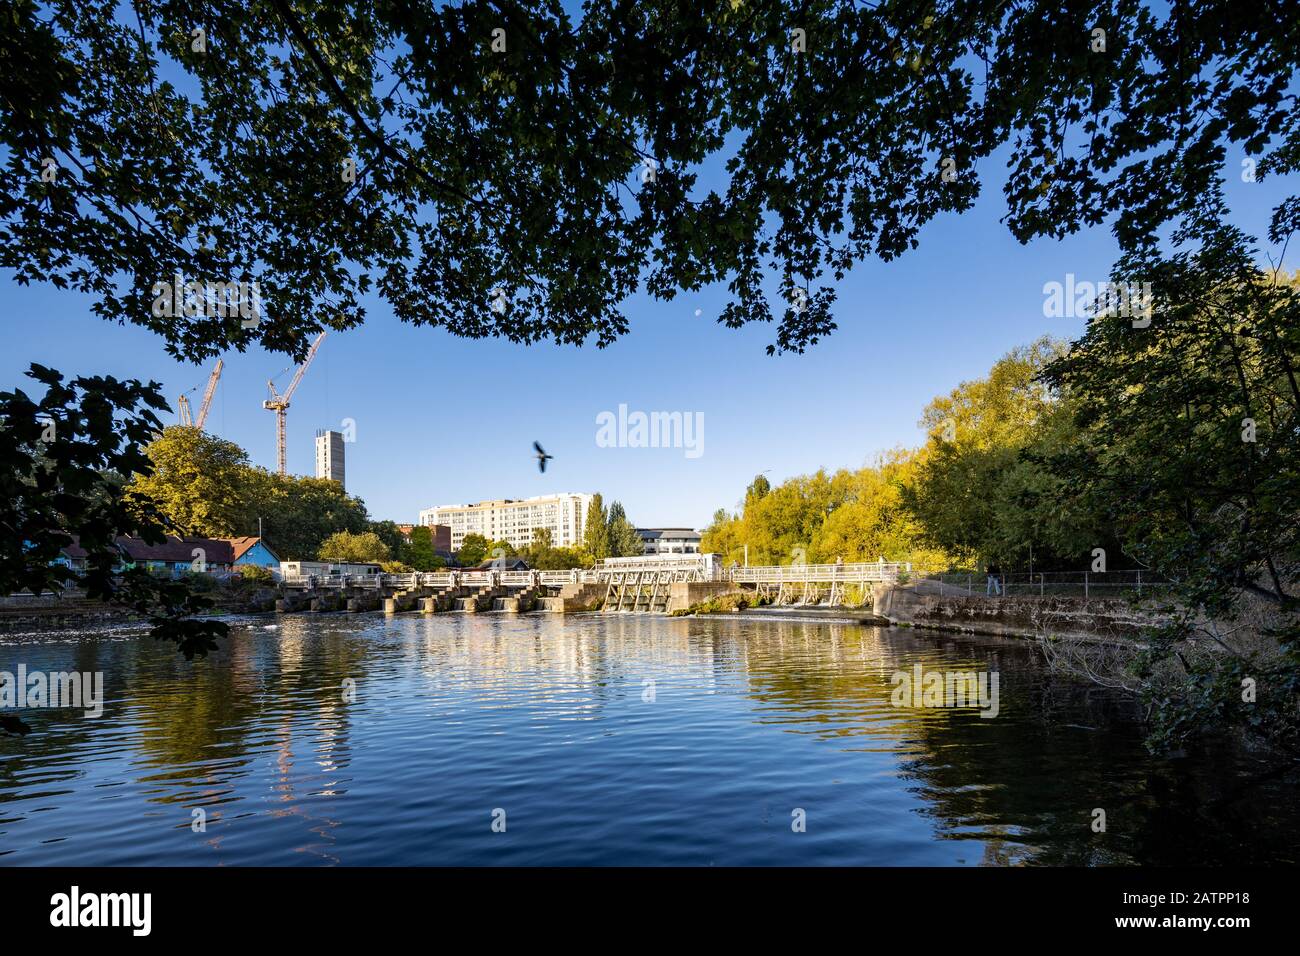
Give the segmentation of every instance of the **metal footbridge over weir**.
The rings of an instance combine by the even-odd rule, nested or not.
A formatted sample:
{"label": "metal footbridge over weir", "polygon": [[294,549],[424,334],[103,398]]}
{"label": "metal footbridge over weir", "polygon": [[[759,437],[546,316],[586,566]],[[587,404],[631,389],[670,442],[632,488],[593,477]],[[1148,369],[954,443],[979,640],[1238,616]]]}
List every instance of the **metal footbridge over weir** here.
{"label": "metal footbridge over weir", "polygon": [[485,569],[409,573],[290,575],[280,580],[281,589],[344,590],[354,593],[374,590],[376,596],[418,592],[521,594],[583,593],[601,600],[604,611],[657,611],[666,609],[674,585],[713,585],[715,592],[733,587],[753,590],[777,603],[844,603],[848,586],[857,586],[866,599],[864,585],[896,583],[910,575],[911,564],[883,562],[724,567],[717,554],[655,555],[606,559],[594,568],[561,571]]}
{"label": "metal footbridge over weir", "polygon": [[910,570],[910,565],[883,562],[844,564],[724,567],[716,554],[651,556],[607,559],[594,572],[605,587],[603,609],[611,611],[634,610],[659,610],[665,608],[671,586],[676,583],[710,583],[750,588],[778,603],[810,603],[824,596],[829,604],[844,601],[846,586],[896,581]]}

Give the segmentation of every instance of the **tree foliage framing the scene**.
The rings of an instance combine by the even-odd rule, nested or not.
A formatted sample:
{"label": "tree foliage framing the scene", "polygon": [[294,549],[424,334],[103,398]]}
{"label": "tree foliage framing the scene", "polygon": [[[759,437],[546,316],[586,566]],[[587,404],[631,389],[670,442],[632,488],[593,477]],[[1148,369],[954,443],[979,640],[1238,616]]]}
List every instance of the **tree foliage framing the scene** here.
{"label": "tree foliage framing the scene", "polygon": [[[1125,252],[1154,243],[1161,227],[1220,195],[1229,143],[1258,158],[1258,176],[1294,170],[1300,159],[1300,126],[1292,82],[1300,49],[1300,22],[1280,2],[1176,1],[1162,17],[1137,1],[975,0],[942,3],[767,0],[586,4],[576,20],[556,1],[326,3],[255,0],[14,3],[0,22],[0,138],[8,167],[0,182],[0,263],[22,282],[48,282],[90,293],[99,315],[152,328],[175,355],[195,361],[253,343],[301,355],[315,332],[362,322],[361,298],[375,290],[401,319],[465,336],[607,344],[628,330],[620,304],[641,287],[659,299],[725,282],[731,295],[718,320],[731,327],[779,318],[773,349],[801,351],[834,329],[832,282],[867,255],[891,259],[916,246],[920,229],[938,214],[969,209],[981,191],[977,162],[1008,146],[1007,225],[1020,241],[1110,222]],[[259,281],[265,320],[247,329],[238,316],[156,317],[154,284],[182,280]]]}
{"label": "tree foliage framing the scene", "polygon": [[[84,376],[67,382],[57,371],[33,365],[29,374],[45,391],[38,401],[21,390],[0,392],[0,533],[5,545],[0,551],[0,591],[58,592],[71,585],[84,589],[88,596],[130,608],[151,618],[154,636],[174,642],[187,658],[205,655],[228,630],[226,624],[201,617],[213,604],[181,583],[157,578],[139,566],[131,566],[116,544],[119,536],[135,536],[155,545],[177,530],[150,500],[122,490],[126,475],[148,472],[152,465],[142,449],[162,426],[154,411],[167,407],[155,383]],[[58,562],[63,549],[75,543],[86,553],[86,567],[75,570]]]}

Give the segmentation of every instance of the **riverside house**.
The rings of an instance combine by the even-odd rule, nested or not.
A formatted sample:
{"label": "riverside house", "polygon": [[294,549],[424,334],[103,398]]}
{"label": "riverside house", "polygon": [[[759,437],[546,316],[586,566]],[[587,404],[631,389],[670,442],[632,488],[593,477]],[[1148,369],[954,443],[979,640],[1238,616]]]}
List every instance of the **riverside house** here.
{"label": "riverside house", "polygon": [[[178,577],[184,573],[200,571],[220,575],[228,574],[242,566],[254,565],[278,569],[279,559],[260,537],[247,537],[225,539],[170,536],[161,544],[151,544],[137,538],[119,537],[115,541],[122,558],[121,567],[142,566],[154,573],[169,577]],[[86,567],[87,553],[76,540],[63,549],[58,562],[74,570],[82,570]]]}
{"label": "riverside house", "polygon": [[233,564],[236,569],[242,566],[255,565],[275,571],[279,570],[280,558],[261,537],[253,536],[246,536],[227,539],[221,539],[229,542],[233,550]]}

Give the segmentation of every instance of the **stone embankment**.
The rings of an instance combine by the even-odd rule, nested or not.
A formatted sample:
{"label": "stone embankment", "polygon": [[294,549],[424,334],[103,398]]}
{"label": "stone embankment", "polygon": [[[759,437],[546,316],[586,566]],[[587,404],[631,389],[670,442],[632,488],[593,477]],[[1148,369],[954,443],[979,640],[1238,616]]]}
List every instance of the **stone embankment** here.
{"label": "stone embankment", "polygon": [[873,602],[874,616],[892,624],[1017,637],[1047,636],[1099,641],[1130,640],[1138,637],[1144,629],[1160,624],[1165,619],[1153,608],[1142,608],[1122,599],[1024,595],[993,597],[974,594],[954,586],[923,580],[914,584],[876,587]]}
{"label": "stone embankment", "polygon": [[1042,637],[1104,642],[1137,640],[1145,629],[1162,624],[1165,619],[1154,606],[1136,606],[1125,599],[1050,595],[985,596],[951,585],[925,579],[906,584],[874,584],[869,600],[864,605],[839,607],[816,604],[761,607],[754,590],[714,584],[711,591],[691,595],[692,599],[669,608],[679,614],[743,613],[747,615],[786,617],[796,610],[812,616],[846,618],[866,624],[903,626],[1035,639]]}

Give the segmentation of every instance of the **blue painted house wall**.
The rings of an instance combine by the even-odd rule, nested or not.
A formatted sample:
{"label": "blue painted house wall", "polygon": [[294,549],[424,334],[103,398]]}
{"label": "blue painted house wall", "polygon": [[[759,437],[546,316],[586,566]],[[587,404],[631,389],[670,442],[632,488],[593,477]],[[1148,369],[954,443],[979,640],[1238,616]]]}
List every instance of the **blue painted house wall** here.
{"label": "blue painted house wall", "polygon": [[248,565],[256,565],[271,569],[278,570],[280,561],[263,542],[259,541],[235,561],[235,566]]}

